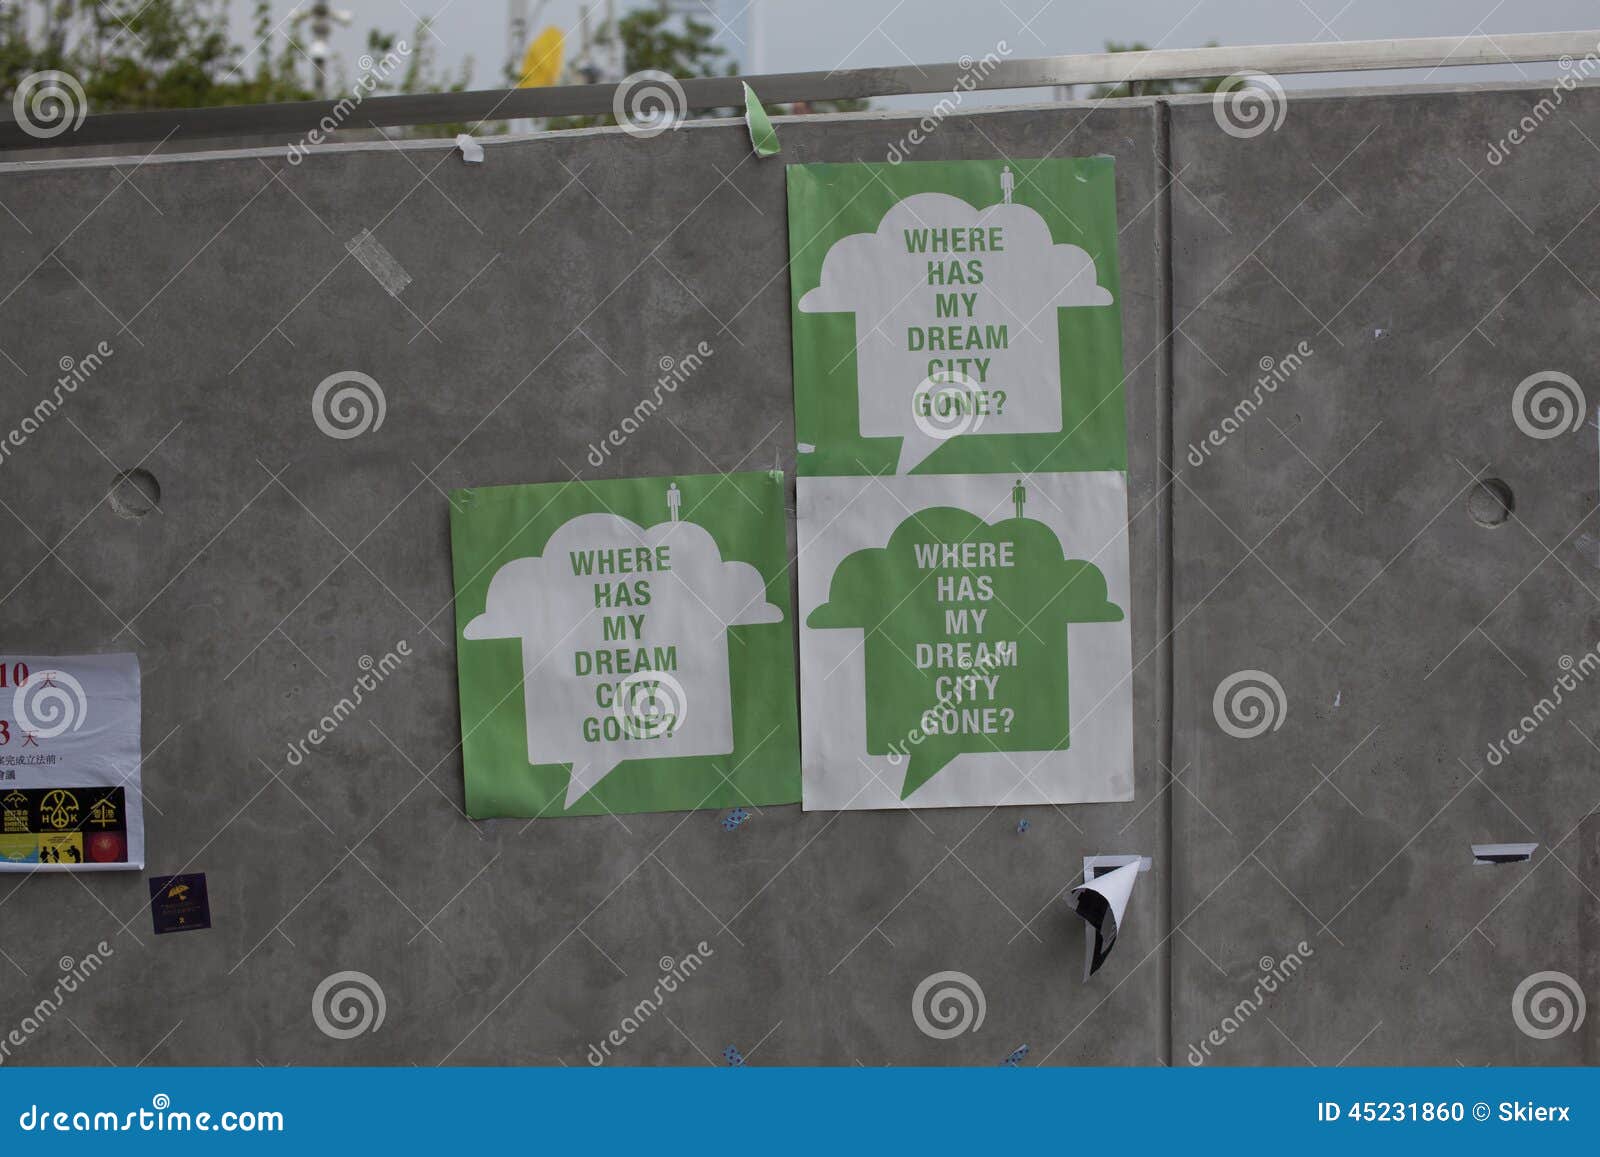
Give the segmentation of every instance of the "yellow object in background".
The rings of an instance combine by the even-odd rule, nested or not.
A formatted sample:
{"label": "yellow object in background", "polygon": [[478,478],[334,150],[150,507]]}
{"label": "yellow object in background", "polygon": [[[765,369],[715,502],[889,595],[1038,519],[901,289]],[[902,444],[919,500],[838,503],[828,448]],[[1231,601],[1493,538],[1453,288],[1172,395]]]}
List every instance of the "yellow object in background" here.
{"label": "yellow object in background", "polygon": [[554,26],[547,26],[530,43],[522,63],[518,87],[530,88],[554,85],[561,74],[564,52],[564,36],[560,29]]}

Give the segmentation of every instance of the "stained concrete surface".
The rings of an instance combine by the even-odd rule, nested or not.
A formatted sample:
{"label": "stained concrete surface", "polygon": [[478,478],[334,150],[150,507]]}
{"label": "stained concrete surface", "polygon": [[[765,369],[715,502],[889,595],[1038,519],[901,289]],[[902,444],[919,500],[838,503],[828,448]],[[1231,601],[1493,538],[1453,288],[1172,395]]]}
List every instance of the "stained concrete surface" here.
{"label": "stained concrete surface", "polygon": [[[1184,1063],[1190,1045],[1233,1017],[1210,1063],[1568,1063],[1595,1056],[1595,1027],[1538,1041],[1515,1028],[1510,994],[1527,974],[1558,969],[1596,990],[1594,928],[1597,711],[1581,694],[1497,769],[1482,753],[1549,689],[1557,661],[1595,643],[1594,437],[1531,440],[1510,418],[1516,382],[1546,367],[1585,376],[1597,183],[1600,98],[1582,91],[1499,169],[1482,150],[1544,93],[1534,89],[1295,97],[1279,130],[1242,140],[1220,130],[1208,100],[1049,106],[946,117],[915,159],[1115,155],[1131,463],[1137,796],[1131,804],[880,814],[765,808],[731,834],[709,813],[472,823],[463,818],[445,491],[457,486],[793,466],[783,162],[881,160],[916,120],[872,115],[779,121],[782,157],[756,162],[740,123],[693,124],[645,141],[615,130],[487,143],[487,163],[467,167],[443,142],[325,147],[294,168],[276,151],[0,166],[0,243],[9,294],[0,303],[0,403],[9,429],[73,359],[106,340],[115,353],[3,466],[0,638],[13,651],[138,650],[144,669],[148,873],[207,872],[214,928],[152,937],[144,875],[0,877],[0,1031],[23,1020],[55,981],[58,959],[112,944],[109,962],[9,1063],[579,1063],[650,994],[662,967],[707,944],[706,965],[613,1053],[618,1063],[717,1063],[732,1044],[753,1064],[995,1064],[1026,1043],[1029,1063]],[[1090,851],[1152,854],[1110,964],[1081,982],[1082,931],[1061,900]],[[386,994],[383,1028],[345,1041],[318,1031],[310,1007],[318,982],[343,969],[367,972]],[[355,368],[385,389],[384,425],[349,441],[323,436],[309,406],[317,382]],[[969,973],[987,997],[981,1030],[930,1039],[910,1015],[916,984],[945,969]],[[1287,696],[1280,729],[1243,741],[1218,728],[1211,695],[1240,669],[1271,672]],[[595,467],[588,455],[675,359],[705,340],[715,352],[659,414]],[[1262,357],[1280,358],[1304,339],[1316,352],[1196,469],[1184,454],[1251,389]],[[407,640],[413,655],[299,767],[286,755],[375,658]],[[1517,517],[1491,531],[1468,518],[1467,489],[1485,473],[1514,488]],[[345,248],[368,228],[414,280],[391,297]],[[120,472],[137,467],[159,483],[159,508],[129,518],[107,498]],[[1469,842],[1540,839],[1532,865],[1472,869]],[[1239,1002],[1303,940],[1309,949],[1294,976],[1241,1018]]]}

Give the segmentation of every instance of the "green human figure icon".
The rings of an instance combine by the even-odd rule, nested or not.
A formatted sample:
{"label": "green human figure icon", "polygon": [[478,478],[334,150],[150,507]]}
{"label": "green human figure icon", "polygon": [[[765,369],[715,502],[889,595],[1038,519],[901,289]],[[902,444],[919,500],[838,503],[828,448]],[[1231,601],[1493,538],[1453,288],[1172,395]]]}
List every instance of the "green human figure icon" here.
{"label": "green human figure icon", "polygon": [[1015,514],[1018,519],[1024,517],[1024,508],[1026,500],[1026,491],[1020,479],[1017,479],[1012,490],[1012,500],[1015,507]]}

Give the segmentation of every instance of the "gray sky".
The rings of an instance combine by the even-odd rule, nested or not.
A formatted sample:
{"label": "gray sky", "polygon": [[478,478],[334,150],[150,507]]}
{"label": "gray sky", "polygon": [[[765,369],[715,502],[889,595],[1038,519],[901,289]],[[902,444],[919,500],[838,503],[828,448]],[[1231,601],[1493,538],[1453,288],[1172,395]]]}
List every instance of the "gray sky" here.
{"label": "gray sky", "polygon": [[[1108,40],[1143,41],[1154,47],[1195,47],[1213,40],[1226,45],[1574,30],[1600,26],[1600,14],[1592,0],[693,0],[721,14],[706,23],[728,22],[722,38],[749,74],[953,61],[965,53],[980,57],[1005,39],[1014,58],[1096,51]],[[474,61],[473,87],[499,87],[508,48],[506,0],[340,0],[355,17],[352,28],[335,36],[334,47],[351,75],[370,26],[408,35],[419,17],[432,14],[437,60],[450,68],[469,56]],[[1551,76],[1552,66],[1441,69],[1431,82]],[[1418,81],[1423,73],[1405,74],[1353,74],[1285,80],[1291,86]],[[576,30],[579,0],[548,0],[535,26],[550,24]],[[234,18],[244,44],[249,3],[233,0]],[[1044,99],[1045,93],[989,95],[988,100]],[[280,16],[294,7],[293,0],[273,0]],[[616,0],[620,11],[642,6],[639,0]]]}

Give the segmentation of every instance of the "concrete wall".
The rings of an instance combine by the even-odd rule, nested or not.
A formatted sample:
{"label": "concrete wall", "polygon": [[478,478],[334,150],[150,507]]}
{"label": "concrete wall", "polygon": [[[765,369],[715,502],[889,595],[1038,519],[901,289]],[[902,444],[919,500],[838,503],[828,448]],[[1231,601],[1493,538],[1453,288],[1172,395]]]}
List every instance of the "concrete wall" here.
{"label": "concrete wall", "polygon": [[[1214,1063],[1571,1063],[1596,1057],[1596,1027],[1537,1041],[1515,1027],[1511,993],[1527,974],[1559,969],[1598,997],[1597,958],[1596,702],[1585,687],[1498,768],[1483,756],[1596,638],[1595,437],[1533,440],[1512,422],[1511,391],[1536,369],[1591,376],[1600,93],[1578,92],[1499,168],[1483,152],[1544,94],[1530,89],[1296,97],[1280,130],[1246,140],[1222,132],[1206,99],[992,111],[946,119],[915,159],[1111,154],[1117,158],[1131,462],[1137,799],[1126,806],[833,814],[770,807],[731,835],[708,813],[472,824],[462,816],[445,490],[456,486],[793,465],[783,162],[877,160],[914,122],[875,115],[781,123],[782,161],[755,162],[741,124],[694,124],[645,142],[614,131],[488,143],[487,163],[469,168],[440,144],[330,146],[294,168],[276,151],[0,166],[0,409],[8,429],[51,385],[59,361],[111,343],[107,364],[0,469],[0,642],[18,652],[136,648],[143,662],[149,873],[207,872],[214,929],[152,937],[144,875],[0,877],[0,1031],[20,1022],[55,983],[58,960],[112,945],[107,966],[13,1055],[12,1063],[575,1063],[652,992],[661,962],[708,944],[707,965],[615,1052],[623,1063],[706,1063],[732,1044],[754,1063],[995,1064],[1026,1042],[1031,1063],[1180,1063],[1215,1028]],[[1110,965],[1081,982],[1082,929],[1060,901],[1087,851],[1153,854]],[[347,368],[373,375],[389,400],[382,429],[346,442],[318,433],[308,400],[318,381]],[[946,968],[973,975],[988,998],[981,1031],[936,1042],[909,1015],[915,984]],[[1283,726],[1251,741],[1229,737],[1212,716],[1213,690],[1241,668],[1271,672],[1287,695]],[[338,1042],[313,1025],[312,991],[346,968],[371,974],[388,1000],[381,1031]],[[705,340],[716,352],[666,409],[597,469],[586,455],[673,358]],[[414,656],[301,767],[284,758],[362,670],[404,638]],[[1199,467],[1185,455],[1300,341],[1314,352]],[[414,279],[392,297],[344,248],[369,228]],[[1476,478],[1493,475],[1515,492],[1515,518],[1491,530],[1468,516]],[[1471,841],[1539,839],[1533,865],[1472,869]],[[159,483],[159,506],[141,516],[118,472],[139,468]],[[1293,952],[1299,969],[1256,1009],[1238,1007]]]}

